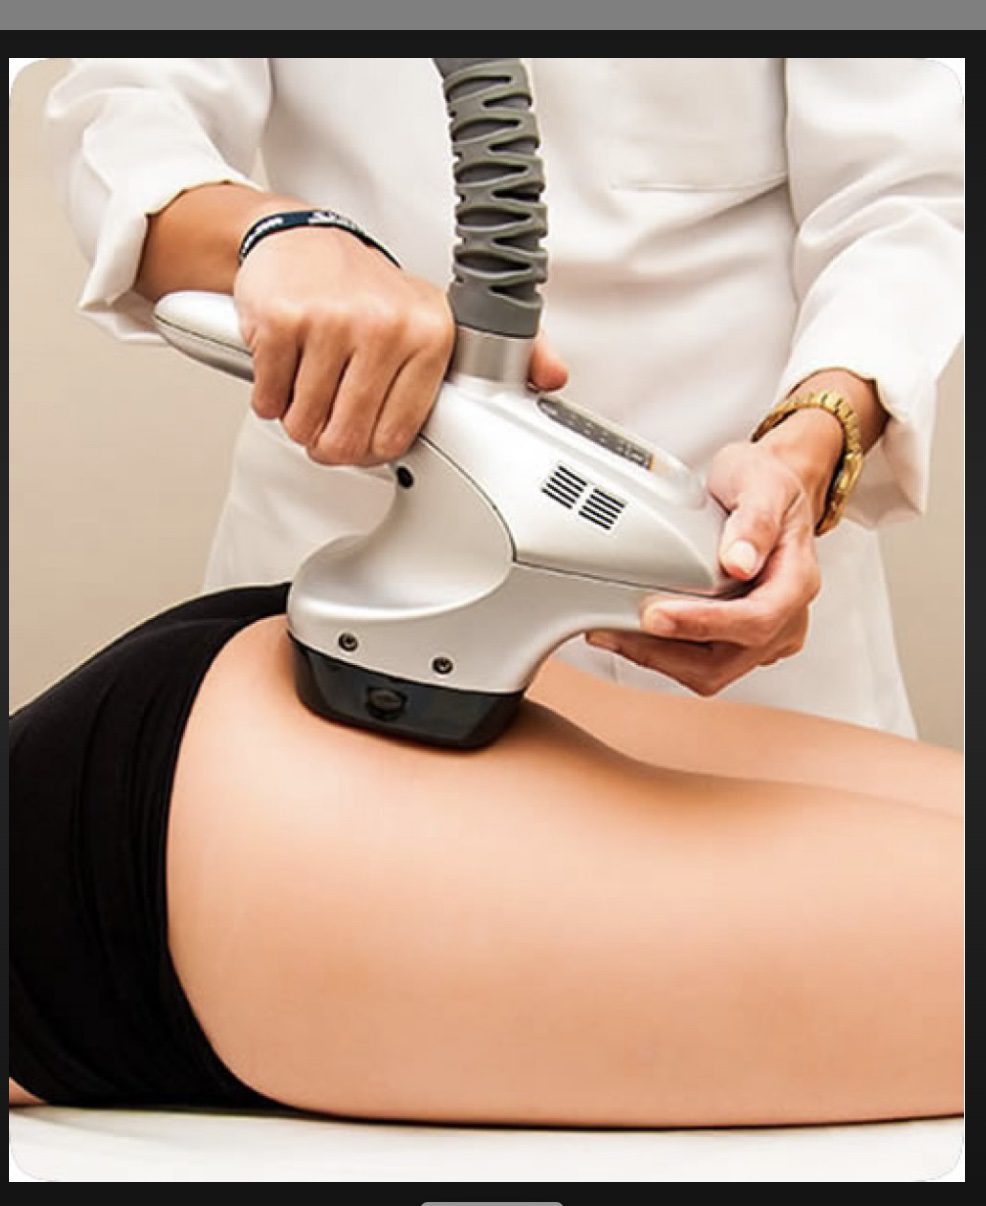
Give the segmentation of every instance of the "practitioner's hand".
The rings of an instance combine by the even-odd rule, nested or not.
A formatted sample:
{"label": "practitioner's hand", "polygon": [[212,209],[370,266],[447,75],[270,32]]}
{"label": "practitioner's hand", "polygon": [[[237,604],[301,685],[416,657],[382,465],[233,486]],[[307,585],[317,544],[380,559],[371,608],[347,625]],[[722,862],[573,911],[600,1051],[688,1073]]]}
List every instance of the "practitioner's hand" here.
{"label": "practitioner's hand", "polygon": [[[259,241],[241,265],[235,278],[234,293],[243,334],[255,363],[251,407],[262,419],[279,419],[290,438],[304,447],[313,460],[324,465],[371,465],[398,457],[407,450],[428,416],[446,371],[454,341],[454,324],[444,290],[397,268],[383,254],[338,228],[301,228]],[[568,377],[565,369],[540,337],[532,360],[531,383],[541,390],[559,389]]]}
{"label": "practitioner's hand", "polygon": [[[740,597],[718,600],[685,599],[653,596],[642,605],[641,633],[601,632],[587,634],[588,643],[612,650],[645,667],[664,673],[703,697],[714,695],[756,667],[770,665],[801,650],[808,630],[809,606],[822,585],[815,550],[814,528],[824,508],[828,482],[842,449],[842,432],[837,420],[819,410],[793,416],[759,443],[730,443],[712,459],[707,485],[729,513],[720,545],[720,562],[727,573],[752,587]],[[781,442],[779,434],[792,423]],[[798,456],[788,455],[797,446]]]}

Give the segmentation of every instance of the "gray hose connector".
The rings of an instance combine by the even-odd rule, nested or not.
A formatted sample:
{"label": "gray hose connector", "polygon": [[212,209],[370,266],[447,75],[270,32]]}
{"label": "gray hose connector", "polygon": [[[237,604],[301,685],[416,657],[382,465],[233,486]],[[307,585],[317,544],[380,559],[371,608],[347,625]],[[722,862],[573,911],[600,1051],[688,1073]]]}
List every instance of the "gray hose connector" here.
{"label": "gray hose connector", "polygon": [[454,250],[453,279],[447,294],[458,325],[497,335],[531,339],[537,332],[542,307],[538,287],[546,278],[546,254],[539,244],[546,233],[546,209],[540,198],[545,183],[538,151],[539,139],[526,71],[518,59],[434,59],[442,76],[450,125],[456,193],[456,233],[459,241]]}

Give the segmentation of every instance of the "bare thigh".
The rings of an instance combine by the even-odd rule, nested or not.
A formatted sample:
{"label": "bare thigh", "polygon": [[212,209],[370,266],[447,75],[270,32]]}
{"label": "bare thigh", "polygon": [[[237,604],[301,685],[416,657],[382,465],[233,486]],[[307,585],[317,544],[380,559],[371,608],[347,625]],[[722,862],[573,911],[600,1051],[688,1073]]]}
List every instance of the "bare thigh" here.
{"label": "bare thigh", "polygon": [[823,1121],[949,1113],[961,1109],[961,830],[952,817],[835,790],[659,770],[611,750],[534,704],[507,737],[487,751],[462,756],[400,744],[316,720],[294,700],[282,631],[267,621],[244,632],[220,655],[196,703],[179,760],[169,835],[169,915],[172,955],[190,1001],[217,1053],[245,1082],[288,1105],[346,1116],[571,1125],[717,1125]]}
{"label": "bare thigh", "polygon": [[852,724],[788,710],[722,700],[665,694],[602,680],[557,659],[547,661],[527,695],[552,708],[615,749],[650,764],[699,773],[826,786],[934,808],[957,817],[963,813],[964,760],[959,751]]}

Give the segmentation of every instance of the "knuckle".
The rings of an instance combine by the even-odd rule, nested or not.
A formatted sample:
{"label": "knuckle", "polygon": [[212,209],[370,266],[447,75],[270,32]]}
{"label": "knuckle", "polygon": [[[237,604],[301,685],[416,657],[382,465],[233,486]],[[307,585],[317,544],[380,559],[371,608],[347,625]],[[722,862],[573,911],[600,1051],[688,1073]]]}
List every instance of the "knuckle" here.
{"label": "knuckle", "polygon": [[371,303],[365,304],[359,316],[358,323],[360,332],[365,336],[375,340],[388,341],[403,334],[407,325],[407,319],[405,313],[397,307],[378,298]]}
{"label": "knuckle", "polygon": [[296,332],[303,326],[305,319],[304,309],[288,299],[276,298],[268,301],[258,317],[256,327],[258,339],[265,341],[278,339]]}
{"label": "knuckle", "polygon": [[365,438],[358,432],[348,428],[342,427],[337,429],[327,428],[309,450],[310,457],[320,463],[337,465],[354,464],[360,461],[365,454],[366,448]]}
{"label": "knuckle", "polygon": [[258,417],[264,419],[277,419],[284,413],[285,399],[276,396],[272,391],[268,390],[259,391],[255,390],[251,397],[251,407]]}
{"label": "knuckle", "polygon": [[422,347],[437,354],[444,355],[451,351],[455,335],[455,326],[451,314],[445,307],[440,310],[431,310],[424,313],[415,320],[415,341]]}
{"label": "knuckle", "polygon": [[329,300],[322,299],[310,306],[307,310],[304,317],[304,325],[307,332],[337,332],[346,326],[348,316],[346,310],[340,305]]}
{"label": "knuckle", "polygon": [[340,463],[332,456],[324,450],[320,440],[307,444],[305,450],[307,455],[310,460],[318,465],[329,466],[336,465]]}
{"label": "knuckle", "polygon": [[737,443],[731,443],[723,446],[715,454],[710,462],[707,479],[708,487],[713,494],[732,495],[731,484],[737,474],[738,468],[742,462],[742,454]]}
{"label": "knuckle", "polygon": [[384,428],[374,434],[370,447],[372,454],[384,460],[389,460],[401,455],[408,449],[413,441],[416,432],[411,431],[404,425],[396,425],[392,427]]}
{"label": "knuckle", "polygon": [[755,539],[761,542],[768,542],[772,540],[777,530],[777,521],[773,511],[763,505],[753,505],[745,508],[745,521],[747,533]]}
{"label": "knuckle", "polygon": [[749,459],[752,446],[743,441],[734,441],[725,445],[716,453],[715,462],[724,466],[735,467]]}
{"label": "knuckle", "polygon": [[315,433],[313,423],[292,406],[282,420],[283,431],[295,442],[300,443],[307,443]]}

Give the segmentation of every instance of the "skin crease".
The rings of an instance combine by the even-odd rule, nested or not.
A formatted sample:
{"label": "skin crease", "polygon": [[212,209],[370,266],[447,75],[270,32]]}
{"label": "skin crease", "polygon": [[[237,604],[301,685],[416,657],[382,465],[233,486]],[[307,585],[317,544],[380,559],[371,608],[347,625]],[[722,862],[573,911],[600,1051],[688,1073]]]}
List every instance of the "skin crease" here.
{"label": "skin crease", "polygon": [[948,751],[833,722],[745,705],[670,698],[587,681],[578,670],[548,663],[513,729],[491,748],[462,756],[328,724],[307,712],[295,698],[282,616],[250,626],[220,652],[196,700],[178,762],[168,840],[169,933],[175,966],[216,1053],[247,1083],[288,1105],[343,1116],[520,1124],[693,1126],[829,1122],[953,1114],[962,1110],[961,757]]}
{"label": "skin crease", "polygon": [[[173,290],[200,288],[234,295],[244,337],[254,357],[255,381],[250,404],[261,418],[281,421],[285,431],[319,464],[372,465],[403,454],[426,419],[443,378],[454,341],[454,322],[442,289],[402,271],[352,235],[336,229],[293,229],[259,241],[239,268],[236,254],[244,234],[256,220],[280,211],[313,208],[308,202],[231,183],[188,189],[150,219],[135,288],[152,301]],[[820,587],[814,532],[842,446],[842,428],[833,416],[817,411],[792,415],[756,444],[730,443],[714,457],[707,476],[709,489],[730,513],[719,554],[726,573],[754,585],[743,599],[704,602],[668,601],[656,596],[643,604],[640,633],[597,632],[589,639],[639,664],[672,677],[701,696],[714,695],[752,669],[793,655],[804,645],[811,603]],[[830,366],[802,381],[792,393],[831,388],[844,395],[857,413],[865,450],[875,444],[887,420],[874,384],[842,368]],[[545,392],[562,389],[568,370],[541,335],[536,339],[530,372],[531,385]]]}

